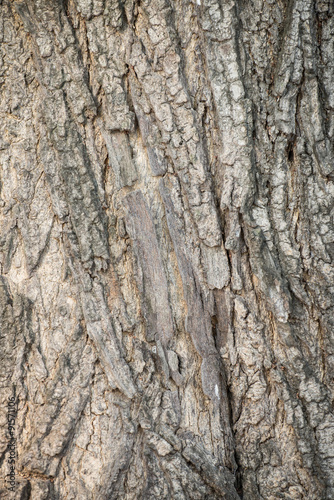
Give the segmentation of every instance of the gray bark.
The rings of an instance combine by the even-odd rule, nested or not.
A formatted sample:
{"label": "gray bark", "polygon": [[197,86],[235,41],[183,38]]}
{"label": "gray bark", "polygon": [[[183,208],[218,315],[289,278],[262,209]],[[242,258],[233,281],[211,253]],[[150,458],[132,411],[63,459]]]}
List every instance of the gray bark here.
{"label": "gray bark", "polygon": [[[0,444],[1,468],[0,497],[38,500],[171,499],[317,500],[334,498],[334,420],[333,409],[334,349],[334,155],[334,29],[333,2],[324,0],[0,0],[0,350]],[[14,395],[17,401],[15,475],[15,492],[8,490],[9,464],[7,402]]]}

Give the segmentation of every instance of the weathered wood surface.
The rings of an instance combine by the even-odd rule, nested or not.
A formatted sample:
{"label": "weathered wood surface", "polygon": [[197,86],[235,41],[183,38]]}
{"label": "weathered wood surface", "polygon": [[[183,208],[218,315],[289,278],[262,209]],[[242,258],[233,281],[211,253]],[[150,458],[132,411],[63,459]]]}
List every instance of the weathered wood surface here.
{"label": "weathered wood surface", "polygon": [[[333,404],[334,356],[334,113],[334,3],[323,0],[0,0],[0,408],[1,458],[0,497],[39,500],[170,499],[325,500],[334,498],[334,427]],[[18,402],[16,492],[8,492],[4,477],[8,473],[6,404],[15,389]]]}

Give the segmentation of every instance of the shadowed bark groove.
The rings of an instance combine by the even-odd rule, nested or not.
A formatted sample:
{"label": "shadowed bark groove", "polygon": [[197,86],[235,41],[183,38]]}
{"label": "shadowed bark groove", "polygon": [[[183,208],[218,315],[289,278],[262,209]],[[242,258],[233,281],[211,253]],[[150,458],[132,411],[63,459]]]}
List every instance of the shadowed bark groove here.
{"label": "shadowed bark groove", "polygon": [[[333,401],[334,359],[334,29],[333,4],[325,0],[0,0],[0,331],[1,383],[0,497],[42,500],[172,499],[325,500],[334,498],[334,428]],[[9,490],[7,401],[13,396],[17,399],[15,477],[15,492]]]}

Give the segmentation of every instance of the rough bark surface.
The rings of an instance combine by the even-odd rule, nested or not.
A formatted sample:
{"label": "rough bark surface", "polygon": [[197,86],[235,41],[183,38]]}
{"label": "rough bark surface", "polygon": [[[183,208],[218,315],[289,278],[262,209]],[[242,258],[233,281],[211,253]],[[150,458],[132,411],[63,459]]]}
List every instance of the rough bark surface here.
{"label": "rough bark surface", "polygon": [[[0,0],[0,363],[0,442],[1,472],[0,497],[37,500],[176,499],[315,500],[334,499],[334,430],[333,399],[334,361],[334,21],[333,2],[325,0]],[[17,441],[16,491],[8,491],[7,400],[15,393],[18,403],[15,433]]]}

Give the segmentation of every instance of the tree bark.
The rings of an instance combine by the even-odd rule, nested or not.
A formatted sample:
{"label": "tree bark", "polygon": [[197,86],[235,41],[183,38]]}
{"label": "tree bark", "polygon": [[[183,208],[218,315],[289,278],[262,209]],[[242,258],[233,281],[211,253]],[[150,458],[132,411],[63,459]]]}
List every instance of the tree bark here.
{"label": "tree bark", "polygon": [[334,419],[333,410],[334,348],[334,157],[334,29],[333,2],[327,0],[4,0],[0,2],[0,194],[1,462],[0,497],[37,500],[172,499],[318,500],[334,498]]}

